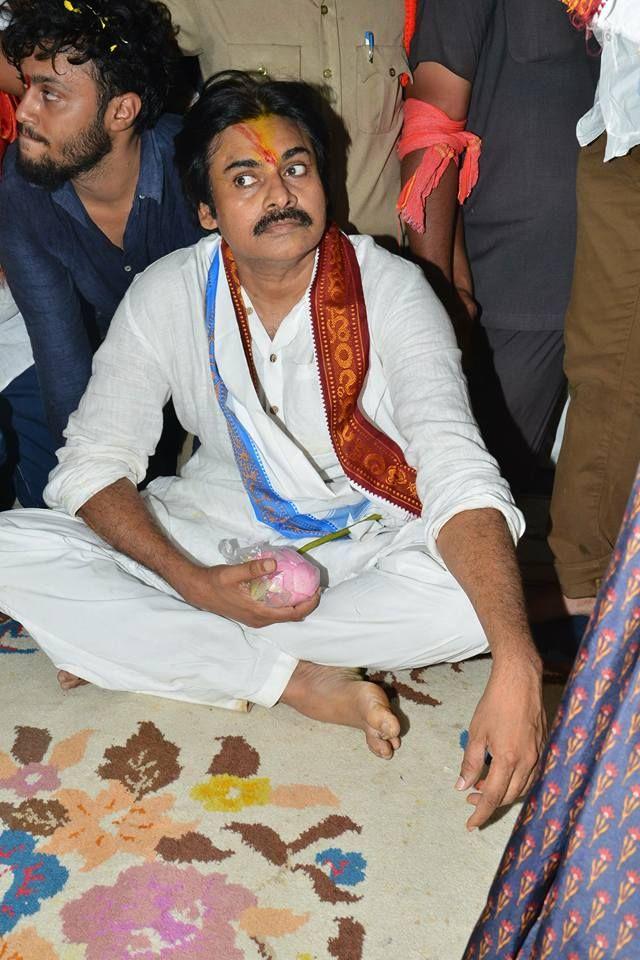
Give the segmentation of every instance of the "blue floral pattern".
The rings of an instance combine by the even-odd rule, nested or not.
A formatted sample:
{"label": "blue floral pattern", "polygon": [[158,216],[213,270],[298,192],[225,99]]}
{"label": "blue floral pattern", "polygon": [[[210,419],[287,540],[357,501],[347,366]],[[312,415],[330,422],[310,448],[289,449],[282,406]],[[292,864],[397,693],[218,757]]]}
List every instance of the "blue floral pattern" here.
{"label": "blue floral pattern", "polygon": [[367,863],[361,853],[353,851],[345,852],[338,848],[331,848],[317,853],[315,860],[318,865],[330,867],[329,877],[337,886],[355,886],[364,880]]}
{"label": "blue floral pattern", "polygon": [[640,613],[640,472],[631,496],[612,562],[556,717],[539,778],[525,802],[495,878],[484,910],[467,947],[463,960],[631,960],[640,956]]}
{"label": "blue floral pattern", "polygon": [[0,936],[12,930],[22,917],[34,914],[40,909],[41,901],[54,896],[64,887],[68,878],[68,872],[55,856],[39,853],[34,838],[26,832],[9,830],[0,834],[0,880],[8,874],[13,876],[10,885],[3,883],[1,888],[6,890],[0,902]]}

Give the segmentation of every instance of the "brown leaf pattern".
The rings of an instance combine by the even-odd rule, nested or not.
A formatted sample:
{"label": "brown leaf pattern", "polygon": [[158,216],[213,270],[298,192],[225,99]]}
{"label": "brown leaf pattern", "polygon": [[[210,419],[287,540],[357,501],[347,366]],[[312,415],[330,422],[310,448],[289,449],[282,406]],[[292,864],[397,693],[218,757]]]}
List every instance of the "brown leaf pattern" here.
{"label": "brown leaf pattern", "polygon": [[31,763],[40,763],[43,759],[51,742],[51,736],[47,730],[33,727],[19,726],[15,728],[16,736],[11,752],[14,758],[23,765]]}
{"label": "brown leaf pattern", "polygon": [[351,917],[337,918],[338,932],[336,937],[330,939],[328,943],[329,954],[337,960],[362,960],[365,935],[365,930],[362,924],[356,921]]}
{"label": "brown leaf pattern", "polygon": [[299,852],[321,839],[326,840],[334,839],[347,831],[354,831],[361,834],[362,828],[348,817],[339,815],[332,815],[305,831],[294,841],[288,845],[288,850],[292,853]]}
{"label": "brown leaf pattern", "polygon": [[234,855],[232,850],[221,850],[215,846],[208,837],[200,833],[191,831],[178,838],[164,837],[156,847],[156,852],[167,862],[189,863],[196,862],[209,863],[222,861]]}
{"label": "brown leaf pattern", "polygon": [[150,721],[140,722],[138,732],[130,737],[124,746],[111,746],[104,752],[105,761],[98,769],[97,774],[105,780],[116,780],[123,784],[137,799],[163,788],[176,780],[180,775],[182,769],[178,762],[179,750],[177,746],[164,738],[159,729]]}
{"label": "brown leaf pattern", "polygon": [[37,836],[46,837],[50,836],[68,820],[68,812],[62,803],[57,800],[45,800],[34,798],[23,801],[18,806],[7,803],[0,803],[0,817],[10,829],[25,831]]}
{"label": "brown leaf pattern", "polygon": [[245,843],[263,856],[274,865],[281,866],[286,863],[288,854],[287,845],[273,829],[263,824],[259,824],[232,822],[223,828],[239,834]]}
{"label": "brown leaf pattern", "polygon": [[363,898],[350,893],[339,887],[321,870],[315,866],[308,864],[297,864],[292,869],[293,872],[303,871],[312,881],[315,892],[321,901],[334,904],[341,903],[354,903]]}
{"label": "brown leaf pattern", "polygon": [[227,736],[216,738],[222,745],[220,752],[214,757],[207,772],[213,776],[221,774],[227,774],[243,778],[255,776],[259,770],[260,762],[260,757],[257,751],[241,736]]}

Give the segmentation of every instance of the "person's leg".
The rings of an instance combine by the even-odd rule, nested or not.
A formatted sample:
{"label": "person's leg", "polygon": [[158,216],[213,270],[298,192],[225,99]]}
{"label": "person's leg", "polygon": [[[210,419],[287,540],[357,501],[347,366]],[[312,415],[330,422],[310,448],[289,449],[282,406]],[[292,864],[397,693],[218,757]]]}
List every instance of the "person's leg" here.
{"label": "person's leg", "polygon": [[106,689],[133,691],[175,699],[238,708],[242,699],[270,705],[278,699],[297,662],[260,638],[246,637],[241,627],[232,622],[186,605],[158,576],[122,556],[100,540],[83,522],[52,510],[15,510],[0,514],[0,610],[21,622],[58,668]]}
{"label": "person's leg", "polygon": [[561,404],[566,384],[562,367],[563,355],[563,335],[561,331],[505,330],[478,326],[475,331],[473,353],[469,374],[469,388],[473,409],[488,449],[497,460],[503,474],[515,490],[528,492],[542,452],[550,448],[561,410]]}
{"label": "person's leg", "polygon": [[552,526],[550,541],[563,594],[577,602],[592,602],[609,562],[640,455],[640,235],[640,147],[625,156],[603,163],[604,141],[604,136],[581,152],[578,175],[578,234],[575,273],[566,326],[566,369],[571,397],[563,442],[557,467],[551,508]]}
{"label": "person's leg", "polygon": [[6,448],[5,461],[2,470],[4,481],[3,507],[9,507],[16,497],[23,507],[44,507],[42,494],[50,472],[56,464],[55,447],[45,418],[35,366],[32,365],[9,384],[0,394],[0,428],[5,439]]}
{"label": "person's leg", "polygon": [[468,599],[450,574],[422,552],[408,549],[380,560],[377,567],[325,591],[318,609],[302,623],[282,624],[257,632],[187,605],[160,578],[109,548],[81,522],[52,511],[12,511],[0,516],[0,610],[21,620],[57,667],[71,674],[110,689],[127,690],[236,708],[240,699],[271,706],[279,700],[316,719],[362,727],[371,750],[387,758],[399,744],[399,724],[381,687],[354,678],[353,667],[402,668],[471,656],[487,649],[486,640]]}
{"label": "person's leg", "polygon": [[362,728],[371,751],[387,759],[399,745],[399,721],[391,711],[385,692],[375,684],[362,681],[356,672],[333,667],[318,667],[282,653],[273,643],[233,622],[191,607],[179,598],[160,578],[109,548],[80,521],[52,511],[26,510],[7,512],[0,516],[0,610],[21,621],[62,673],[111,689],[124,690],[236,709],[246,708],[245,700],[271,706],[280,700],[312,718]]}
{"label": "person's leg", "polygon": [[455,662],[486,652],[488,648],[487,640],[470,601],[453,576],[442,566],[419,548],[400,550],[381,559],[371,568],[323,592],[319,608],[302,623],[281,623],[261,630],[260,634],[290,656],[323,665],[370,668],[377,670],[407,669],[445,662]]}

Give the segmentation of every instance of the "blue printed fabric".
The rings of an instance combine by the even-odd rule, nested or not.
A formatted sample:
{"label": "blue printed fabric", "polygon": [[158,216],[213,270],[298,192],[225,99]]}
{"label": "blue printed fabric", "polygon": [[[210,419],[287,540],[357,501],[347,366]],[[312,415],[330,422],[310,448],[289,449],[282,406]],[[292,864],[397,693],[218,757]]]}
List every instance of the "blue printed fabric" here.
{"label": "blue printed fabric", "polygon": [[637,960],[640,951],[640,477],[638,473],[612,561],[558,712],[542,762],[541,775],[525,802],[491,888],[485,908],[466,949],[463,960]]}

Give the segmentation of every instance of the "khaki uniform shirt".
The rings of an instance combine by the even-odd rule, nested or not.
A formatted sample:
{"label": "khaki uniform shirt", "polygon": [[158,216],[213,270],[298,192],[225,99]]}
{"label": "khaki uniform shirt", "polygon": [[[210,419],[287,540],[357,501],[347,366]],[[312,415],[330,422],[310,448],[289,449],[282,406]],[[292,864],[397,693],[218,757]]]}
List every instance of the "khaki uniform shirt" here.
{"label": "khaki uniform shirt", "polygon": [[[164,0],[180,30],[178,40],[184,53],[199,56],[204,79],[217,71],[230,68],[257,71],[279,79],[299,79],[324,86],[334,110],[345,125],[330,158],[338,190],[333,199],[333,214],[341,225],[365,234],[398,238],[399,230],[395,206],[400,187],[399,161],[394,149],[402,123],[402,90],[399,76],[409,69],[402,44],[404,0],[268,0]],[[375,35],[372,62],[365,39],[366,30]],[[344,157],[347,139],[348,145],[345,196]]]}

